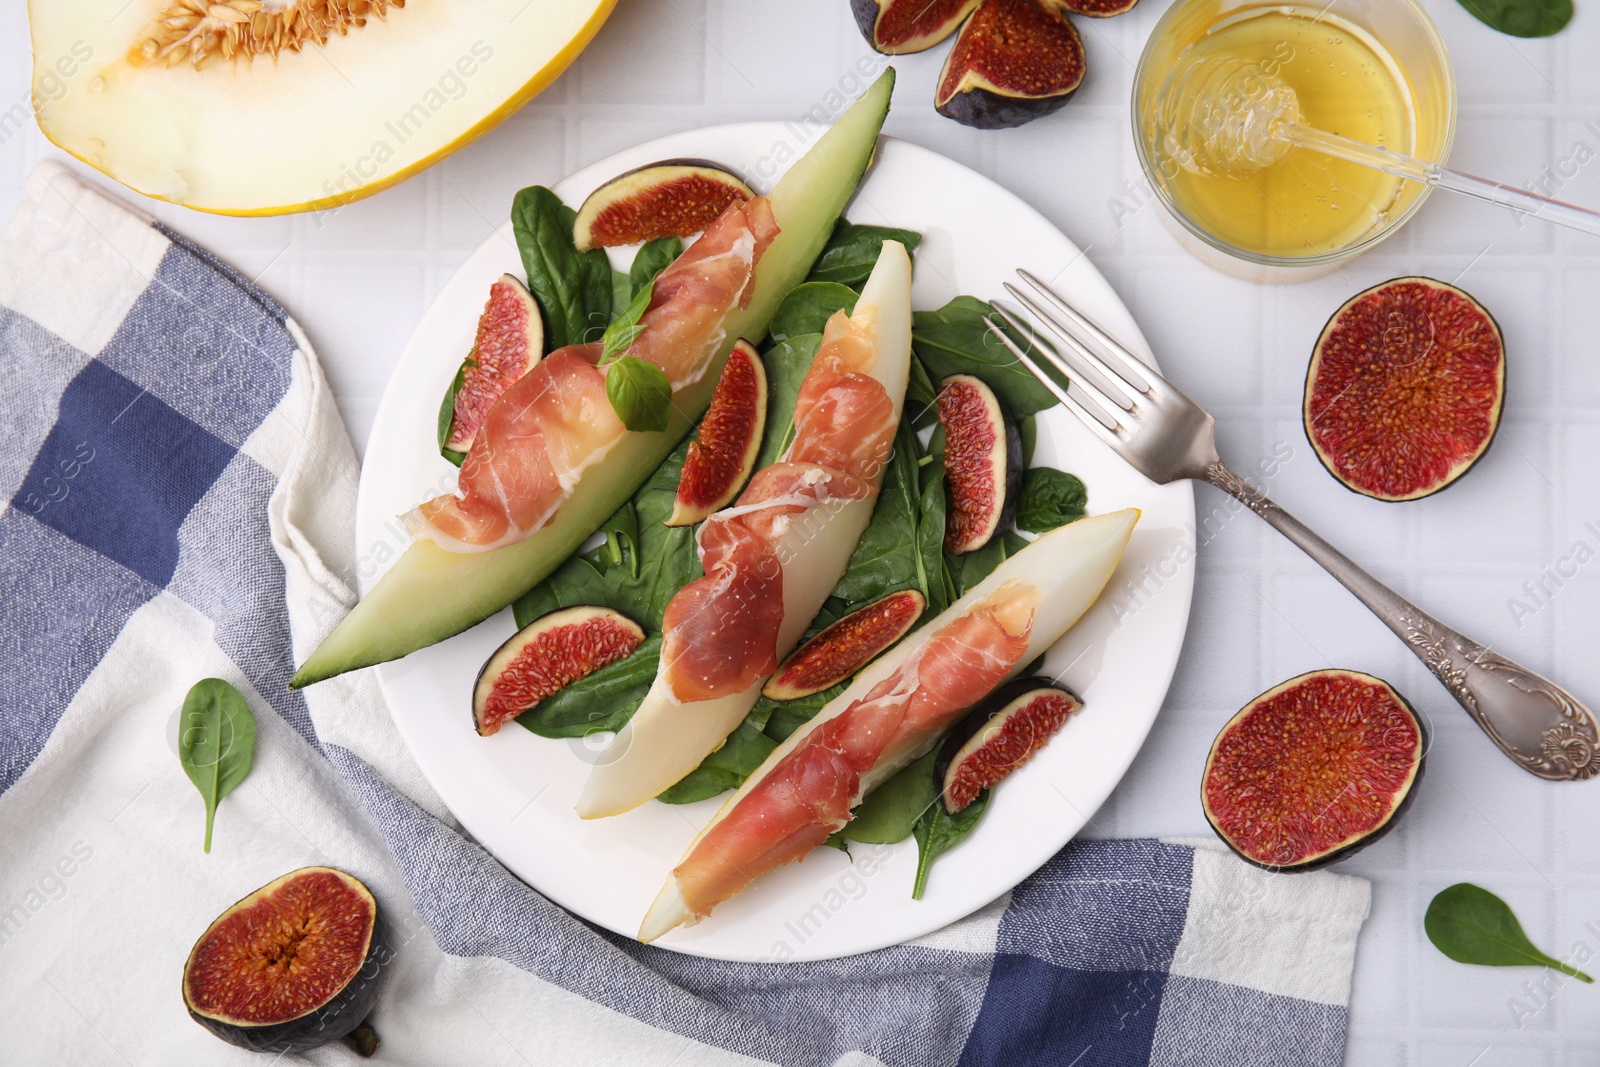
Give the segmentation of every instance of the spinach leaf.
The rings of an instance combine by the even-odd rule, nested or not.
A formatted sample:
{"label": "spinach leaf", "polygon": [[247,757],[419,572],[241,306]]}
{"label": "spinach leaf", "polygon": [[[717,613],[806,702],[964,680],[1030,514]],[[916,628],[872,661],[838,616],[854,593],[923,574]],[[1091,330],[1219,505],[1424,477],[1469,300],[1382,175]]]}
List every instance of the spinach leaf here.
{"label": "spinach leaf", "polygon": [[[976,376],[993,388],[1016,416],[1023,417],[1054,406],[1057,400],[1034,376],[1031,370],[1014,356],[987,330],[986,320],[992,317],[999,321],[993,308],[985,302],[963,295],[955,298],[938,311],[918,311],[913,314],[913,347],[934,383],[953,374],[966,373]],[[1020,347],[1029,347],[1027,340],[1007,326],[1007,332]]]}
{"label": "spinach leaf", "polygon": [[437,421],[437,439],[441,455],[450,462],[459,467],[465,459],[465,454],[448,449],[446,445],[451,434],[454,412],[454,403],[459,392],[464,383],[468,368],[477,365],[470,354],[462,363],[452,380],[442,400]]}
{"label": "spinach leaf", "polygon": [[924,582],[923,590],[928,603],[927,612],[930,618],[947,608],[953,598],[950,584],[944,572],[944,543],[947,503],[942,464],[932,464],[923,473],[923,484],[918,509],[916,547],[918,577]]}
{"label": "spinach leaf", "polygon": [[617,308],[626,308],[636,294],[632,286],[630,276],[613,268],[610,272],[612,291],[611,306],[614,314]]}
{"label": "spinach leaf", "polygon": [[550,189],[533,185],[516,193],[511,214],[516,242],[524,264],[530,290],[536,298],[544,318],[547,349],[598,339],[611,319],[613,307],[612,271],[604,248],[577,253],[572,237],[575,211],[564,204]]}
{"label": "spinach leaf", "polygon": [[1537,966],[1550,967],[1591,984],[1592,978],[1570,966],[1543,953],[1530,942],[1510,907],[1496,895],[1472,883],[1458,883],[1443,890],[1433,898],[1425,915],[1425,931],[1430,941],[1447,957],[1458,962],[1490,966]]}
{"label": "spinach leaf", "polygon": [[687,804],[708,798],[741,785],[776,747],[778,743],[763,733],[760,726],[747,717],[720,748],[706,757],[694,771],[659,795],[657,799],[669,804]]}
{"label": "spinach leaf", "polygon": [[1002,536],[981,550],[959,556],[950,556],[948,560],[959,595],[964,595],[986,578],[1005,560],[1014,555],[1029,544],[1028,540],[1014,531],[1006,531]]}
{"label": "spinach leaf", "polygon": [[1572,0],[1460,0],[1461,4],[1477,19],[1499,32],[1516,37],[1530,38],[1550,36],[1562,30],[1573,17],[1574,10]]}
{"label": "spinach leaf", "polygon": [[641,704],[653,681],[659,667],[661,636],[652,634],[630,656],[605,666],[546,698],[517,718],[520,725],[541,736],[552,738],[582,737],[601,730],[620,730]]}
{"label": "spinach leaf", "polygon": [[206,810],[204,852],[210,851],[215,812],[219,802],[245,779],[251,769],[257,725],[245,699],[232,685],[222,679],[208,678],[196,683],[187,693],[181,714],[178,742],[178,753],[182,767],[203,798]]}
{"label": "spinach leaf", "polygon": [[842,831],[842,837],[865,843],[897,843],[910,835],[931,804],[937,804],[937,791],[933,776],[933,766],[937,753],[935,749],[910,764],[871,793],[856,810],[853,819]]}
{"label": "spinach leaf", "polygon": [[987,806],[990,794],[986,789],[965,809],[953,816],[947,813],[942,803],[931,804],[917,821],[915,834],[919,855],[912,895],[913,899],[921,899],[932,863],[939,856],[959,844],[974,829]]}
{"label": "spinach leaf", "polygon": [[920,359],[915,357],[910,361],[908,385],[903,417],[909,420],[915,429],[920,430],[936,424],[938,415],[935,403],[937,391],[926,368]]}
{"label": "spinach leaf", "polygon": [[[865,604],[900,589],[917,588],[933,603],[928,579],[918,547],[920,499],[917,458],[920,451],[914,433],[904,421],[897,432],[884,481],[870,521],[832,595],[855,604]],[[939,536],[942,540],[942,521]]]}
{"label": "spinach leaf", "polygon": [[1038,425],[1036,415],[1027,415],[1018,420],[1019,433],[1021,438],[1023,460],[1024,468],[1032,465],[1037,444]]}
{"label": "spinach leaf", "polygon": [[761,697],[752,716],[759,712],[766,717],[764,732],[776,742],[782,742],[813,717],[824,706],[848,687],[849,679],[816,694],[788,701],[773,701],[766,697]]}
{"label": "spinach leaf", "polygon": [[842,310],[848,315],[852,313],[858,298],[856,291],[839,283],[814,281],[803,283],[790,291],[779,304],[769,326],[769,337],[776,342],[804,334],[821,333],[829,318],[837,311]]}
{"label": "spinach leaf", "polygon": [[1071,474],[1047,467],[1036,467],[1026,470],[1015,518],[1017,528],[1035,533],[1044,533],[1076,520],[1085,514],[1086,502],[1086,488],[1079,478]]}
{"label": "spinach leaf", "polygon": [[753,470],[760,470],[776,461],[793,439],[793,415],[800,388],[820,345],[821,335],[813,333],[790,337],[772,346],[762,357],[768,379],[768,405],[763,440]]}
{"label": "spinach leaf", "polygon": [[884,240],[894,240],[904,245],[908,253],[913,252],[921,240],[921,234],[909,230],[868,225],[855,225],[842,220],[837,224],[807,280],[834,282],[849,286],[858,286],[867,279],[880,254]]}
{"label": "spinach leaf", "polygon": [[629,271],[629,279],[633,293],[650,288],[658,274],[669,265],[682,253],[683,247],[681,239],[674,237],[665,237],[650,241],[641,246],[634,259]]}

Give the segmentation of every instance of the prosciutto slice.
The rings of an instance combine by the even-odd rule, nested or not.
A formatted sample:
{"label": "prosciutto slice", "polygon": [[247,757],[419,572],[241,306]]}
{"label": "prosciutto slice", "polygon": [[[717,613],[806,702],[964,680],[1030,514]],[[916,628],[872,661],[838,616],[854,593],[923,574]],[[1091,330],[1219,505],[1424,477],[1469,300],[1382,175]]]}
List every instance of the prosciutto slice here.
{"label": "prosciutto slice", "polygon": [[[612,409],[605,392],[605,372],[598,367],[599,344],[569,345],[550,354],[512,386],[495,402],[462,465],[457,492],[426,501],[417,511],[416,531],[455,551],[483,551],[516,543],[544,525],[570,494],[582,471],[605,456],[627,431]],[[728,312],[749,302],[756,264],[778,231],[769,203],[759,197],[730,205],[711,227],[655,279],[650,305],[639,321],[645,328],[628,352],[662,367],[675,391],[701,379],[726,339],[723,323]]]}

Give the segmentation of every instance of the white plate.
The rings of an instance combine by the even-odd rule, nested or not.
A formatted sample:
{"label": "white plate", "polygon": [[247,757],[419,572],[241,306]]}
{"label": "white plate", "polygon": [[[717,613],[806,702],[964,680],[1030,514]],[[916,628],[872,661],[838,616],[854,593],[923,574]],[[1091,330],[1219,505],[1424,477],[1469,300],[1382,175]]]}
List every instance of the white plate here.
{"label": "white plate", "polygon": [[[1037,461],[1074,472],[1085,481],[1095,514],[1135,505],[1144,512],[1122,565],[1099,603],[1050,653],[1049,667],[1085,699],[1086,707],[1043,752],[999,788],[978,832],[935,865],[923,900],[910,900],[916,846],[854,846],[855,865],[837,850],[821,849],[801,863],[771,874],[698,926],[672,932],[658,944],[692,954],[742,961],[831,958],[906,941],[933,932],[995,900],[1044,863],[1085,825],[1121,778],[1149,731],[1165,696],[1185,632],[1193,583],[1193,494],[1188,483],[1158,488],[1132,470],[1058,407],[1040,417]],[[509,609],[462,635],[376,669],[400,732],[430,782],[467,830],[529,885],[586,919],[631,937],[668,871],[721,799],[680,807],[653,802],[620,817],[584,823],[571,810],[589,769],[583,741],[546,740],[519,728],[481,739],[470,726],[469,691],[481,663],[515,629]],[[931,151],[889,138],[848,214],[853,221],[904,226],[925,234],[915,256],[915,307],[936,308],[960,292],[992,298],[1015,267],[1030,267],[1143,356],[1149,349],[1120,300],[1075,245],[1033,209],[987,179]],[[428,309],[403,355],[376,417],[360,487],[357,528],[363,571],[379,571],[406,543],[396,516],[454,484],[454,470],[436,453],[435,422],[440,398],[471,340],[490,283],[503,272],[522,273],[508,221],[464,262]],[[697,130],[643,144],[590,166],[554,187],[572,205],[617,173],[666,157],[701,157],[723,161],[765,189],[816,130],[792,124],[752,123]]]}

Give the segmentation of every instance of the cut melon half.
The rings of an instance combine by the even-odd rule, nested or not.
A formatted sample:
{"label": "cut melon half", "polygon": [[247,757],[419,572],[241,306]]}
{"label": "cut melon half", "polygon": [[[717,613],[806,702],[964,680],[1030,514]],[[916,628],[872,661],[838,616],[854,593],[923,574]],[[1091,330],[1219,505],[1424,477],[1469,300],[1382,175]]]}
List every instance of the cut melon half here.
{"label": "cut melon half", "polygon": [[586,46],[615,5],[613,0],[146,0],[29,0],[34,61],[33,99],[41,129],[59,147],[138,192],[205,211],[241,215],[264,215],[341,206],[394,184],[485,133],[553,81]]}

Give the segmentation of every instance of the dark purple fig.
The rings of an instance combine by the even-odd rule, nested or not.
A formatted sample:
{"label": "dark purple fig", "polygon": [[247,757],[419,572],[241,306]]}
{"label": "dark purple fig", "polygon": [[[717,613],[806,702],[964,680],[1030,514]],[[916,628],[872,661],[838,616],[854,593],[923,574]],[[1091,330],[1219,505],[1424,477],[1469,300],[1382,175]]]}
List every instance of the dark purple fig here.
{"label": "dark purple fig", "polygon": [[1061,6],[1070,12],[1096,18],[1110,17],[1128,12],[1137,4],[1138,0],[1058,0]]}
{"label": "dark purple fig", "polygon": [[943,380],[936,401],[938,418],[945,431],[945,470],[949,492],[949,508],[946,519],[945,544],[952,553],[963,554],[981,550],[1012,525],[1024,471],[1021,436],[1016,421],[992,389],[976,376],[957,374]]}
{"label": "dark purple fig", "polygon": [[981,0],[852,0],[852,9],[861,32],[876,51],[888,55],[915,53],[929,48],[949,37],[978,5]]}
{"label": "dark purple fig", "polygon": [[545,698],[606,665],[629,656],[643,640],[645,634],[635,622],[613,609],[595,606],[577,606],[553,612],[534,620],[500,646],[480,670],[473,692],[473,716],[478,734],[489,736]]}
{"label": "dark purple fig", "polygon": [[714,162],[695,159],[677,159],[654,163],[620,175],[595,190],[579,207],[574,226],[574,244],[580,252],[593,248],[636,244],[669,236],[685,237],[704,231],[732,202],[750,199],[755,194],[743,180]]}
{"label": "dark purple fig", "polygon": [[1219,837],[1245,861],[1271,870],[1300,871],[1324,867],[1365,847],[1385,834],[1408,807],[1424,768],[1427,731],[1412,707],[1386,682],[1361,672],[1329,669],[1307,673],[1284,682],[1255,698],[1230,720],[1216,738],[1206,762],[1202,791],[1204,813]]}
{"label": "dark purple fig", "polygon": [[192,948],[184,968],[181,994],[192,1019],[221,1039],[239,1047],[268,1053],[300,1053],[346,1036],[362,1055],[372,1055],[378,1039],[363,1023],[376,1002],[380,964],[389,957],[378,939],[378,911],[373,894],[358,880],[343,871],[319,866],[292,871],[238,901],[210,924]]}
{"label": "dark purple fig", "polygon": [[1083,705],[1073,692],[1041,676],[1018,679],[1001,687],[970,711],[952,730],[942,744],[934,765],[935,780],[945,810],[952,815],[966,808],[985,790],[993,787],[1028,760],[1060,730],[1070,716]]}
{"label": "dark purple fig", "polygon": [[985,0],[962,27],[941,71],[935,97],[937,111],[970,127],[993,129],[1018,126],[1061,108],[1080,85],[1085,73],[1085,55],[1079,33],[1055,0]]}

